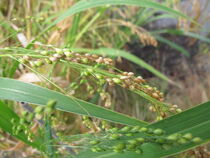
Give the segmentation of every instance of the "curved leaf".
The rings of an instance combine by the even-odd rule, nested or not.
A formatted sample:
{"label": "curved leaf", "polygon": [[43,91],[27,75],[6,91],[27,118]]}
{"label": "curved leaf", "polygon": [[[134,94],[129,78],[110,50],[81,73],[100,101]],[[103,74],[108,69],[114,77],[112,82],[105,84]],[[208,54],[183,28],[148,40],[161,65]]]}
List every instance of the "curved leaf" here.
{"label": "curved leaf", "polygon": [[118,123],[123,124],[132,125],[136,125],[136,124],[144,126],[148,124],[147,123],[136,119],[104,108],[84,101],[73,97],[69,97],[57,92],[44,88],[32,84],[24,83],[16,80],[5,78],[1,78],[0,76],[0,99],[3,99],[17,101],[22,101],[38,105],[46,105],[47,102],[51,99],[57,100],[56,108],[63,111],[70,112],[78,114],[90,116],[99,118]]}
{"label": "curved leaf", "polygon": [[147,0],[96,0],[89,0],[83,1],[85,0],[81,1],[80,1],[74,5],[60,16],[55,22],[50,25],[54,25],[61,21],[67,17],[82,11],[93,8],[101,6],[110,5],[132,5],[142,7],[152,8],[164,11],[173,14],[171,15],[179,16],[185,18],[190,18],[180,12],[167,7],[156,2]]}
{"label": "curved leaf", "polygon": [[143,153],[141,154],[137,154],[133,152],[116,153],[109,151],[98,153],[94,153],[90,151],[86,151],[81,153],[76,157],[81,158],[85,158],[85,155],[94,158],[127,158],[125,157],[134,158],[138,157],[145,158],[159,158],[164,157],[175,154],[194,148],[210,141],[210,134],[209,136],[210,130],[210,101],[205,103],[204,103],[193,108],[176,115],[170,117],[158,122],[148,125],[149,128],[159,128],[164,129],[167,135],[169,135],[175,133],[192,133],[192,135],[196,137],[199,137],[203,140],[199,143],[192,143],[192,142],[184,144],[175,145],[170,148],[167,150],[156,144],[148,143],[143,144],[141,150],[142,148]]}

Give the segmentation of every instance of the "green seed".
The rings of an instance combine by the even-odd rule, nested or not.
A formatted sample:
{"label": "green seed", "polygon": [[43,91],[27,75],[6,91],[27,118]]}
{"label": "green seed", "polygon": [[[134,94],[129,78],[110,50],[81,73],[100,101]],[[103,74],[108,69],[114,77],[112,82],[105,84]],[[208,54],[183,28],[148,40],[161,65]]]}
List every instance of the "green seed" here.
{"label": "green seed", "polygon": [[61,54],[63,54],[63,50],[61,49],[56,49],[56,53]]}
{"label": "green seed", "polygon": [[21,118],[19,122],[21,123],[19,124],[25,124],[26,122],[27,121],[23,118]]}
{"label": "green seed", "polygon": [[193,137],[191,133],[187,133],[183,135],[183,139],[184,138],[188,140],[191,140]]}
{"label": "green seed", "polygon": [[44,55],[48,55],[49,53],[48,52],[44,50],[45,51],[41,51],[40,54]]}
{"label": "green seed", "polygon": [[114,83],[119,84],[122,82],[121,80],[117,78],[114,78],[112,79]]}
{"label": "green seed", "polygon": [[126,126],[121,129],[119,130],[122,132],[128,132],[131,128],[128,126]]}
{"label": "green seed", "polygon": [[90,72],[86,71],[84,71],[84,73],[83,71],[81,75],[84,76],[82,75],[86,76],[89,76],[90,74]]}
{"label": "green seed", "polygon": [[47,106],[53,109],[55,109],[55,106],[57,102],[56,100],[50,100],[47,102]]}
{"label": "green seed", "polygon": [[99,84],[100,85],[102,85],[106,83],[106,80],[102,79],[100,79]]}
{"label": "green seed", "polygon": [[135,135],[132,133],[126,133],[125,135],[129,137]]}
{"label": "green seed", "polygon": [[140,128],[139,132],[147,132],[148,130],[149,129],[145,127],[141,127],[143,128]]}
{"label": "green seed", "polygon": [[51,114],[53,111],[53,109],[49,107],[46,107],[44,110],[45,113],[47,114]]}
{"label": "green seed", "polygon": [[138,141],[134,139],[132,140],[127,141],[131,144],[133,144],[137,145],[138,143]]}
{"label": "green seed", "polygon": [[120,136],[117,134],[112,134],[110,137],[111,140],[115,140],[119,138]]}
{"label": "green seed", "polygon": [[83,79],[81,81],[80,79],[80,84],[83,84],[87,82],[87,80]]}
{"label": "green seed", "polygon": [[76,82],[72,82],[70,85],[71,88],[73,88],[77,86],[77,83]]}
{"label": "green seed", "polygon": [[83,58],[82,61],[82,63],[86,63],[84,64],[88,63],[88,59],[87,58]]}
{"label": "green seed", "polygon": [[180,138],[177,142],[180,144],[186,144],[187,142],[187,140],[183,138]]}
{"label": "green seed", "polygon": [[192,139],[192,142],[197,143],[199,143],[203,140],[201,138],[197,137],[196,137]]}
{"label": "green seed", "polygon": [[40,60],[34,62],[35,66],[37,66],[38,67],[43,65],[43,62]]}
{"label": "green seed", "polygon": [[27,118],[27,121],[31,122],[34,118],[34,113],[30,113]]}
{"label": "green seed", "polygon": [[45,62],[48,64],[52,64],[52,61],[48,59],[45,59]]}
{"label": "green seed", "polygon": [[145,141],[145,139],[140,137],[141,138],[136,138],[137,142],[142,143],[146,142]]}
{"label": "green seed", "polygon": [[178,113],[181,113],[182,111],[182,109],[178,109],[180,108],[176,109],[177,114]]}
{"label": "green seed", "polygon": [[114,132],[112,133],[117,132],[118,132],[118,128],[114,128],[107,130],[110,132]]}
{"label": "green seed", "polygon": [[97,149],[95,148],[91,148],[92,153],[93,152],[97,152]]}
{"label": "green seed", "polygon": [[121,153],[123,152],[123,150],[115,149],[113,149],[114,152]]}
{"label": "green seed", "polygon": [[95,147],[91,148],[92,152],[100,152],[105,151],[100,147]]}
{"label": "green seed", "polygon": [[126,149],[129,150],[136,150],[134,149],[138,146],[135,144],[128,144],[127,146],[126,144]]}
{"label": "green seed", "polygon": [[36,113],[35,116],[35,118],[39,120],[43,118],[43,115],[42,115],[38,113]]}
{"label": "green seed", "polygon": [[71,52],[67,51],[63,53],[68,57],[72,57],[73,55]]}
{"label": "green seed", "polygon": [[30,61],[30,63],[31,67],[35,68],[36,66],[34,62],[32,61]]}
{"label": "green seed", "polygon": [[134,151],[138,154],[142,154],[142,150],[140,149],[138,149]]}
{"label": "green seed", "polygon": [[87,71],[91,73],[94,73],[94,70],[90,68],[88,68]]}
{"label": "green seed", "polygon": [[138,132],[141,127],[139,126],[134,126],[131,130],[131,132]]}
{"label": "green seed", "polygon": [[154,130],[151,128],[149,128],[147,132],[149,134],[153,134]]}
{"label": "green seed", "polygon": [[38,113],[39,114],[43,112],[44,111],[44,107],[40,106],[39,106],[35,108],[35,113]]}
{"label": "green seed", "polygon": [[172,134],[171,136],[170,134],[167,138],[167,140],[174,141],[176,141],[178,138],[176,134]]}
{"label": "green seed", "polygon": [[112,148],[114,149],[119,150],[123,151],[121,150],[125,149],[126,145],[123,143],[121,143],[116,145]]}
{"label": "green seed", "polygon": [[90,144],[95,145],[100,143],[100,141],[96,140],[92,140],[94,141],[90,141]]}
{"label": "green seed", "polygon": [[95,77],[98,79],[102,79],[103,78],[102,75],[98,74],[95,74]]}
{"label": "green seed", "polygon": [[12,125],[13,124],[17,123],[16,122],[16,121],[13,117],[11,120]]}
{"label": "green seed", "polygon": [[156,129],[152,132],[156,135],[161,135],[165,132],[161,129]]}
{"label": "green seed", "polygon": [[158,138],[154,141],[157,143],[165,143],[167,141],[163,138]]}
{"label": "green seed", "polygon": [[27,111],[23,111],[22,114],[25,118],[29,113]]}
{"label": "green seed", "polygon": [[21,63],[25,63],[23,64],[27,63],[27,60],[26,60],[22,58],[20,58],[19,61]]}
{"label": "green seed", "polygon": [[23,130],[22,126],[17,126],[15,133],[18,134],[21,132],[23,132]]}

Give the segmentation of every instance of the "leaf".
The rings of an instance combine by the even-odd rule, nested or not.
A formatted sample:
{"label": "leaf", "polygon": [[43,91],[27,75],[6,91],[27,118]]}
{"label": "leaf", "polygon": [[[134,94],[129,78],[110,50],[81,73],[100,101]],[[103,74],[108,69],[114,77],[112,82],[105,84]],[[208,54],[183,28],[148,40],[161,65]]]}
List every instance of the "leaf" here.
{"label": "leaf", "polygon": [[67,44],[68,42],[70,46],[72,46],[74,42],[76,36],[78,32],[80,20],[81,14],[77,14],[73,19],[72,25],[67,36]]}
{"label": "leaf", "polygon": [[51,26],[56,24],[69,16],[70,16],[79,12],[84,11],[88,9],[89,9],[101,6],[110,5],[132,5],[141,7],[152,8],[164,11],[169,13],[175,16],[180,17],[178,16],[185,18],[190,18],[180,12],[167,7],[156,2],[151,1],[147,0],[96,0],[87,0],[85,1],[80,1],[74,5],[60,16],[61,17],[58,17],[56,21],[49,26]]}
{"label": "leaf", "polygon": [[98,153],[94,153],[90,151],[83,152],[78,155],[77,154],[77,158],[85,158],[85,155],[89,157],[96,158],[127,158],[125,157],[134,158],[138,157],[145,158],[158,158],[176,154],[196,147],[206,143],[210,141],[210,134],[209,136],[210,130],[210,101],[207,102],[199,105],[183,112],[167,118],[161,121],[148,125],[148,127],[153,128],[160,128],[164,130],[165,130],[166,134],[169,135],[175,133],[192,133],[192,135],[196,137],[199,137],[203,140],[199,143],[189,143],[181,145],[181,144],[173,146],[169,149],[168,150],[164,149],[162,149],[159,145],[150,143],[146,143],[142,145],[142,149],[143,153],[140,155],[133,152],[117,153],[116,153],[109,151]]}
{"label": "leaf", "polygon": [[[41,150],[41,144],[38,142],[37,141],[33,142],[29,142],[26,135],[23,133],[19,133],[18,135],[14,135],[12,129],[14,125],[11,122],[12,118],[13,119],[17,121],[19,121],[19,116],[15,113],[2,102],[0,100],[0,128],[6,132],[10,133],[13,136],[27,144],[32,146],[33,147]],[[3,94],[1,93],[0,93],[1,95]]]}
{"label": "leaf", "polygon": [[70,112],[78,114],[90,116],[99,118],[118,123],[122,124],[133,125],[137,124],[143,126],[147,125],[147,123],[136,119],[104,108],[91,103],[86,102],[82,100],[73,97],[69,97],[57,92],[44,88],[32,84],[24,83],[16,80],[5,78],[1,78],[0,76],[0,99],[3,99],[17,101],[22,101],[38,105],[46,105],[47,102],[51,99],[55,100],[57,101],[56,108],[63,111]]}
{"label": "leaf", "polygon": [[186,56],[189,57],[190,55],[188,51],[179,45],[163,37],[159,36],[155,36],[155,38],[159,41],[163,43],[165,43],[170,46],[170,47],[175,49],[179,51]]}
{"label": "leaf", "polygon": [[73,51],[84,52],[98,54],[102,55],[106,55],[114,57],[116,57],[120,56],[140,66],[146,69],[158,77],[172,84],[176,84],[166,76],[144,61],[136,56],[130,53],[123,50],[121,50],[110,48],[105,48],[93,49],[77,48],[69,48]]}
{"label": "leaf", "polygon": [[203,36],[196,33],[191,32],[187,32],[183,30],[175,29],[164,29],[162,30],[154,31],[151,33],[157,34],[168,33],[174,35],[182,35],[198,39],[205,42],[210,43],[210,38],[207,38]]}

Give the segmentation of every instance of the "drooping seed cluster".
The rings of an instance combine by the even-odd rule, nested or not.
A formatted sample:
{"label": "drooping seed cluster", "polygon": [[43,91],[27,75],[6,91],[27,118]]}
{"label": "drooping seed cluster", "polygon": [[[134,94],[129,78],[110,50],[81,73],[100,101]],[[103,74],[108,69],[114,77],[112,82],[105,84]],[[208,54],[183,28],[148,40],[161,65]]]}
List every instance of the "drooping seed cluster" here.
{"label": "drooping seed cluster", "polygon": [[51,64],[58,61],[63,60],[64,60],[77,63],[88,64],[93,64],[95,63],[108,65],[112,65],[114,64],[112,59],[108,58],[104,58],[104,57],[93,54],[75,53],[72,52],[68,49],[58,49],[58,48],[54,50],[56,51],[45,51],[47,50],[39,51],[39,50],[36,52],[42,55],[46,57],[45,58],[32,61],[28,61],[31,59],[27,56],[25,56],[18,61],[22,61],[20,62],[25,63],[29,62],[32,67],[39,67],[45,64]]}
{"label": "drooping seed cluster", "polygon": [[25,111],[24,112],[23,111],[21,115],[23,116],[18,120],[19,119],[14,119],[14,118],[10,121],[12,125],[12,131],[13,135],[19,135],[20,133],[24,133],[27,137],[28,141],[32,142],[33,136],[33,135],[29,129],[28,126],[30,126],[32,122],[34,115],[29,113]]}
{"label": "drooping seed cluster", "polygon": [[37,118],[35,119],[40,120],[44,118],[44,116],[52,116],[52,114],[53,114],[55,110],[56,102],[55,100],[49,100],[46,106],[37,106],[34,111],[34,118]]}
{"label": "drooping seed cluster", "polygon": [[122,72],[124,73],[117,75],[120,77],[114,78],[107,78],[106,80],[109,84],[110,85],[118,84],[125,88],[132,90],[138,90],[142,91],[147,94],[156,99],[160,101],[162,101],[164,100],[163,95],[156,87],[152,87],[148,85],[144,84],[147,82],[140,76],[135,77],[133,72]]}
{"label": "drooping seed cluster", "polygon": [[[197,137],[193,137],[191,133],[187,133],[183,134],[177,133],[170,135],[165,135],[165,131],[161,129],[155,129],[144,127],[137,126],[133,127],[126,126],[120,129],[116,128],[114,128],[108,130],[106,135],[98,138],[89,142],[92,151],[95,152],[100,152],[104,151],[111,150],[115,152],[121,152],[132,151],[140,154],[143,152],[141,148],[141,146],[145,143],[153,143],[158,144],[162,146],[162,148],[167,150],[174,146],[190,143],[198,143],[202,141],[201,138]],[[139,133],[141,133],[141,136],[138,136]]]}
{"label": "drooping seed cluster", "polygon": [[35,108],[34,112],[23,111],[19,120],[17,119],[12,119],[11,122],[13,126],[12,130],[14,135],[18,135],[20,133],[25,133],[23,134],[27,135],[28,141],[32,142],[33,136],[32,132],[31,132],[29,127],[33,124],[33,120],[35,119],[39,120],[43,119],[44,115],[48,116],[52,116],[53,113],[55,109],[56,101],[52,100],[50,100],[47,104],[46,106],[39,106]]}
{"label": "drooping seed cluster", "polygon": [[143,32],[144,33],[139,32],[138,35],[140,38],[141,43],[146,46],[148,45],[148,46],[152,45],[151,46],[157,47],[158,43],[156,39],[154,37],[147,33]]}
{"label": "drooping seed cluster", "polygon": [[91,118],[87,116],[83,116],[82,119],[83,119],[82,123],[88,128],[95,131],[96,132],[97,130],[97,132],[106,130],[110,129],[110,125],[107,121],[103,120],[97,120],[97,123],[95,120],[93,124],[93,120],[91,120]]}
{"label": "drooping seed cluster", "polygon": [[91,129],[91,127],[92,129],[94,125],[91,119],[87,116],[83,116],[82,119],[84,120],[82,122],[86,127]]}
{"label": "drooping seed cluster", "polygon": [[[41,51],[36,51],[47,58],[41,59],[43,58],[36,60],[32,61],[28,56],[23,56],[19,61],[23,63],[29,63],[33,67],[38,67],[44,65],[45,63],[50,64],[62,60],[79,63],[84,64],[92,65],[97,64],[102,64],[110,66],[114,64],[113,60],[109,58],[105,58],[94,54],[90,54],[86,53],[87,54],[79,53],[74,53],[72,52],[68,49],[60,49],[56,48],[55,51],[45,51],[47,50]],[[100,84],[101,85],[105,83],[106,81],[111,86],[117,84],[125,88],[132,90],[132,91],[137,90],[143,91],[143,92],[160,101],[164,101],[163,95],[164,94],[157,90],[157,88],[146,85],[146,83],[144,79],[140,76],[135,77],[135,74],[132,72],[121,72],[123,73],[111,72],[116,76],[114,77],[107,77],[107,76],[94,71],[95,70],[90,68],[90,70],[85,71],[80,75],[86,76],[93,75],[99,80]],[[76,86],[73,88],[77,88],[80,86]],[[85,81],[85,79],[84,79],[80,81]]]}
{"label": "drooping seed cluster", "polygon": [[[152,87],[146,84],[146,82],[141,76],[137,76],[137,78],[133,72],[120,72],[112,71],[108,73],[114,75],[108,75],[97,70],[98,66],[103,65],[110,66],[114,64],[113,60],[109,58],[105,58],[94,54],[73,53],[68,49],[60,49],[56,48],[52,51],[45,51],[47,50],[40,51],[36,51],[44,57],[37,60],[32,60],[27,56],[23,56],[20,60],[20,62],[25,63],[29,63],[33,67],[37,67],[41,66],[45,64],[51,64],[58,61],[62,60],[94,66],[90,68],[85,68],[81,71],[80,76],[81,79],[79,81],[73,82],[70,85],[71,91],[70,89],[69,94],[73,95],[79,87],[84,84],[88,91],[90,95],[95,93],[96,90],[100,95],[107,107],[109,108],[111,104],[109,95],[103,87],[107,82],[109,86],[119,85],[124,88],[128,89],[132,91],[141,91],[145,93],[151,97],[159,101],[164,101],[163,95],[156,87]],[[90,78],[95,77],[95,85],[91,85],[89,81],[94,81]],[[166,117],[166,112],[160,117]]]}
{"label": "drooping seed cluster", "polygon": [[169,112],[173,114],[180,113],[182,112],[182,109],[178,108],[178,105],[174,105],[168,104],[168,108],[164,111],[159,108],[161,107],[150,106],[149,109],[151,112],[155,112],[160,111],[160,116],[161,114],[162,118],[165,118],[167,116],[166,113],[167,112]]}

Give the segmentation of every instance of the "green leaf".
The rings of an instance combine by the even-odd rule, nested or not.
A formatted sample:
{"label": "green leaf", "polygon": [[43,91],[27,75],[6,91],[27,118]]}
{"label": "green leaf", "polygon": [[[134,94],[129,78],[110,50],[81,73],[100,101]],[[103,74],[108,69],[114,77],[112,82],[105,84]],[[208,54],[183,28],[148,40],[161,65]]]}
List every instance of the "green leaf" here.
{"label": "green leaf", "polygon": [[57,92],[31,84],[25,83],[16,80],[5,78],[1,78],[0,76],[0,99],[3,99],[17,101],[22,101],[38,105],[46,105],[47,102],[51,99],[55,100],[57,101],[56,108],[63,111],[70,112],[78,114],[90,116],[99,118],[118,123],[123,124],[132,125],[136,125],[136,124],[144,126],[148,124],[147,123],[136,119],[104,108],[84,101],[73,97],[69,97]]}
{"label": "green leaf", "polygon": [[156,34],[168,33],[174,35],[181,35],[190,37],[198,39],[204,42],[210,43],[210,38],[207,38],[203,36],[196,33],[184,31],[185,30],[173,29],[164,29],[162,30],[154,31],[151,33]]}
{"label": "green leaf", "polygon": [[163,43],[165,43],[170,46],[170,47],[175,49],[179,51],[186,56],[189,57],[190,55],[188,51],[179,45],[171,41],[166,39],[166,38],[159,36],[155,36],[155,38],[159,41]]}
{"label": "green leaf", "polygon": [[81,14],[76,14],[78,15],[74,16],[73,20],[72,25],[67,36],[67,43],[70,45],[68,46],[72,46],[76,37],[76,34],[77,36],[80,20]]}
{"label": "green leaf", "polygon": [[180,12],[167,7],[156,2],[151,1],[147,0],[96,0],[88,0],[84,1],[80,1],[74,5],[64,13],[55,21],[50,25],[54,25],[66,18],[72,15],[85,10],[97,7],[108,5],[132,5],[141,7],[152,8],[164,11],[169,13],[178,17],[188,18],[187,16]]}
{"label": "green leaf", "polygon": [[150,143],[146,143],[142,145],[142,149],[143,153],[140,155],[133,152],[117,153],[116,153],[109,151],[98,153],[94,153],[90,151],[85,151],[76,156],[79,158],[85,158],[85,155],[89,157],[96,158],[127,158],[125,157],[134,158],[138,157],[145,158],[154,158],[152,157],[158,158],[176,154],[196,147],[206,143],[210,141],[210,134],[209,136],[210,130],[210,101],[205,103],[204,103],[176,115],[170,117],[158,122],[148,125],[149,128],[160,128],[164,130],[165,130],[166,134],[168,135],[176,133],[190,133],[195,137],[199,137],[203,140],[199,143],[189,143],[181,145],[181,144],[173,146],[169,149],[168,150],[164,149],[162,149],[159,145]]}

